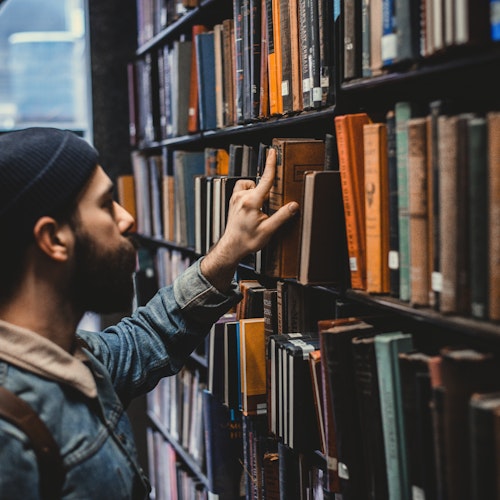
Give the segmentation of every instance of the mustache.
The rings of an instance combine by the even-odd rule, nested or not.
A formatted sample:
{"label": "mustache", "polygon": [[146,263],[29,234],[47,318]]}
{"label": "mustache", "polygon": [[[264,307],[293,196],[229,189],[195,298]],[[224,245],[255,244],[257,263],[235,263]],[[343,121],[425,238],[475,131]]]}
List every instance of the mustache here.
{"label": "mustache", "polygon": [[140,240],[138,236],[136,234],[132,233],[128,233],[123,236],[129,241],[129,243],[133,246],[134,250],[138,250],[140,246]]}

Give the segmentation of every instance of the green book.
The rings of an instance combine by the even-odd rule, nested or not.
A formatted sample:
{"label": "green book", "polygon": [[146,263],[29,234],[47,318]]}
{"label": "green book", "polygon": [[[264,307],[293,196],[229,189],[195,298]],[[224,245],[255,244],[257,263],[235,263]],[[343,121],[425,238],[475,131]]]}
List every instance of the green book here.
{"label": "green book", "polygon": [[413,349],[412,336],[401,332],[379,334],[375,338],[375,345],[376,361],[378,374],[384,445],[386,455],[387,475],[389,494],[389,500],[410,500],[411,498],[403,412],[401,385],[398,357],[399,353],[408,352]]}
{"label": "green book", "polygon": [[398,189],[398,210],[399,244],[399,273],[400,279],[399,296],[400,300],[409,301],[410,297],[410,253],[409,230],[409,197],[408,174],[408,131],[407,122],[413,115],[412,110],[412,106],[410,102],[396,102],[395,107],[396,137],[396,142]]}

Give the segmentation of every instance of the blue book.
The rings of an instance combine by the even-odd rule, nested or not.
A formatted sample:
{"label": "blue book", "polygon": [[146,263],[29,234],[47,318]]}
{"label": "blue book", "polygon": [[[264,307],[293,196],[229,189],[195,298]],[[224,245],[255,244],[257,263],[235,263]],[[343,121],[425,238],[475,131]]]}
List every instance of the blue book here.
{"label": "blue book", "polygon": [[399,332],[393,332],[375,336],[375,349],[380,397],[380,405],[382,412],[382,421],[384,444],[386,459],[389,500],[411,500],[405,433],[398,353],[407,352],[413,350],[412,335]]}
{"label": "blue book", "polygon": [[382,61],[384,66],[390,65],[394,63],[398,56],[397,49],[397,37],[396,14],[396,0],[382,0],[383,24],[382,28],[381,51]]}
{"label": "blue book", "polygon": [[175,195],[175,241],[180,245],[194,248],[195,244],[195,176],[204,174],[205,168],[204,152],[175,151],[173,158],[174,181]]}
{"label": "blue book", "polygon": [[490,0],[490,33],[492,41],[496,41],[500,40],[500,0]]}
{"label": "blue book", "polygon": [[200,125],[200,130],[212,130],[216,128],[216,104],[215,57],[214,34],[212,30],[211,32],[200,33],[195,37],[198,84],[199,115]]}

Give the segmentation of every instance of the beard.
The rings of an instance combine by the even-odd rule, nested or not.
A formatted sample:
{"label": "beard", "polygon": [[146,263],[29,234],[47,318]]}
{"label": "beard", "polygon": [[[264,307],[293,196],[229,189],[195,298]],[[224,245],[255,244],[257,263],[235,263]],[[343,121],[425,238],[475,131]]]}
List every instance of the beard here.
{"label": "beard", "polygon": [[71,287],[74,292],[75,303],[83,311],[92,311],[97,313],[106,314],[126,311],[130,309],[134,292],[133,276],[136,266],[136,245],[131,238],[124,238],[119,245],[112,248],[108,245],[99,244],[87,234],[77,230],[75,248],[75,267]]}

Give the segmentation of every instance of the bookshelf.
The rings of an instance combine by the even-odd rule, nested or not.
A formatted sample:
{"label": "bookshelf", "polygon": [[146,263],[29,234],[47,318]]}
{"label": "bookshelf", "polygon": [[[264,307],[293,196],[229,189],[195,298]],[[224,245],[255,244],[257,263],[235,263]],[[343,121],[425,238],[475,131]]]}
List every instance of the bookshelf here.
{"label": "bookshelf", "polygon": [[[500,469],[500,448],[489,445],[468,413],[479,409],[470,402],[472,394],[500,391],[493,381],[500,366],[499,266],[493,257],[498,248],[495,197],[495,174],[500,171],[497,126],[500,50],[494,22],[484,0],[477,9],[469,2],[448,2],[451,11],[426,11],[432,2],[345,0],[341,2],[315,1],[293,2],[237,0],[206,0],[189,8],[181,2],[138,0],[140,41],[133,63],[136,73],[129,87],[138,93],[131,115],[131,143],[149,180],[141,184],[136,170],[137,204],[148,204],[156,224],[139,226],[143,245],[157,251],[158,286],[166,284],[205,251],[217,227],[225,219],[217,200],[215,178],[226,177],[236,150],[245,146],[250,176],[259,176],[263,152],[277,138],[323,140],[325,164],[339,176],[331,197],[342,200],[342,228],[336,225],[334,258],[338,262],[334,282],[300,284],[297,278],[275,276],[265,264],[273,246],[241,265],[237,277],[242,283],[253,281],[253,300],[262,300],[266,340],[265,360],[267,419],[254,410],[243,412],[222,394],[217,409],[207,395],[210,376],[221,376],[228,386],[230,327],[218,325],[193,356],[205,416],[218,414],[234,432],[231,437],[212,434],[213,445],[227,447],[227,457],[218,457],[228,476],[242,479],[241,498],[280,498],[279,493],[295,498],[332,498],[393,499],[434,498],[446,491],[450,498],[493,498],[499,488],[493,479]],[[234,33],[232,63],[241,65],[231,73],[232,95],[224,86],[217,91],[236,105],[257,82],[237,83],[240,72],[247,79],[260,72],[260,99],[269,99],[268,107],[255,113],[251,100],[229,116],[227,101],[217,111],[217,92],[211,96],[219,122],[207,128],[199,107],[195,127],[173,135],[165,124],[171,119],[172,103],[160,93],[180,87],[192,88],[191,81],[162,83],[159,71],[176,78],[163,64],[177,42],[193,42],[193,27],[202,24],[211,35],[230,18],[235,29],[240,21],[244,40],[252,38],[251,25],[259,34],[256,41],[270,53],[265,19],[286,6],[288,17],[295,7],[298,23],[308,13],[326,12],[322,25],[332,52],[320,50],[321,30],[301,33],[309,41],[312,89],[301,93],[302,105],[290,104],[284,112],[271,112],[272,78],[262,78],[263,65],[238,53]],[[305,337],[300,351],[310,371],[308,349],[321,352],[323,390],[304,411],[309,417],[324,418],[325,442],[313,449],[289,447],[298,415],[286,413],[305,386],[286,377],[305,366],[296,363],[290,347],[269,348],[269,335],[313,332],[320,344]],[[196,462],[156,413],[148,412],[152,426],[174,448],[180,469],[188,469],[199,499],[215,493],[221,498],[236,498],[237,485],[222,483],[209,456],[210,441],[205,443],[205,456]],[[377,123],[378,156],[387,161],[376,182],[397,182],[399,187],[389,186],[375,213],[363,180],[375,154],[365,134],[369,123]],[[180,155],[198,157],[198,174],[212,186],[209,191],[194,182],[188,208],[178,209],[178,199],[168,194],[167,180],[178,197],[177,164]],[[395,47],[376,45],[392,29],[369,40],[370,33],[381,29],[383,10],[397,4],[399,22],[409,29],[394,33]],[[152,14],[164,8],[173,13],[172,21],[157,25],[148,38],[143,33],[147,7]],[[500,406],[485,405],[481,412],[491,442],[498,438],[493,426],[500,422]],[[395,403],[393,421],[399,414],[398,435],[388,439],[387,418],[378,398]],[[225,364],[222,375],[214,375],[216,328],[222,329]],[[216,160],[218,170],[208,171],[209,152],[225,150],[229,158]],[[394,477],[384,468],[385,460],[396,456],[401,473]],[[321,92],[320,69],[332,67],[327,92]],[[248,329],[252,315],[236,311],[238,328]],[[312,212],[314,217],[333,208],[327,196]],[[459,390],[458,368],[470,373],[470,383]],[[385,229],[374,231],[370,217],[387,217]],[[358,406],[378,416],[370,424],[359,414]],[[396,335],[385,343],[384,334],[406,332],[402,347]],[[348,192],[356,163],[361,181]],[[226,462],[239,457],[243,470],[230,469]],[[182,235],[179,226],[194,227],[194,234]],[[361,249],[348,247],[354,233],[358,239]],[[155,453],[155,463],[160,469],[167,459]],[[341,403],[353,411],[351,419],[342,414]],[[332,372],[344,382],[342,387],[331,383]],[[460,427],[451,422],[454,412],[460,412]],[[378,273],[385,276],[375,288],[373,276]],[[145,74],[150,76],[147,85],[136,82]],[[310,235],[319,246],[325,235]],[[379,360],[388,355],[394,368]],[[277,388],[278,384],[282,402],[275,400]],[[302,72],[306,64],[297,53]],[[162,499],[164,485],[155,492]],[[401,448],[391,450],[388,440]],[[203,201],[209,192],[213,202]],[[261,15],[251,17],[252,8]],[[409,9],[418,4],[419,13]]]}

